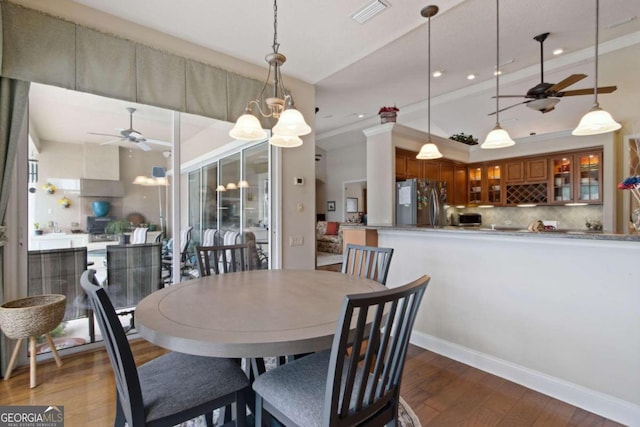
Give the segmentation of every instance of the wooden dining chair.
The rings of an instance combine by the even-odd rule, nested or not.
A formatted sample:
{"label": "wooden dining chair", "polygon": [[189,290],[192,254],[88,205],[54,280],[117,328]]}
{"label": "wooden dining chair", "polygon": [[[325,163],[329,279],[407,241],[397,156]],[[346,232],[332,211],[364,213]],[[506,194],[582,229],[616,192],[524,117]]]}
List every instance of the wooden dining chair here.
{"label": "wooden dining chair", "polygon": [[126,422],[129,427],[148,426],[173,426],[204,414],[208,426],[212,426],[212,414],[214,410],[236,403],[236,426],[244,426],[246,415],[246,397],[249,390],[249,381],[239,365],[231,359],[197,356],[174,352],[163,355],[149,362],[137,367],[124,331],[113,306],[104,288],[95,284],[92,270],[88,270],[81,277],[81,285],[91,300],[115,376],[117,396],[117,405],[114,426],[124,426]]}
{"label": "wooden dining chair", "polygon": [[343,257],[342,273],[364,277],[375,280],[384,285],[386,284],[390,262],[393,255],[393,248],[385,248],[352,244],[347,244]]}
{"label": "wooden dining chair", "polygon": [[[410,336],[418,309],[430,278],[426,275],[406,285],[382,291],[345,296],[331,349],[304,357],[268,371],[256,379],[252,386],[256,395],[255,426],[269,425],[261,418],[272,416],[286,426],[324,426],[385,425],[390,422],[396,425],[402,375]],[[348,346],[359,347],[365,340],[370,343],[366,348],[364,360],[349,356],[346,351]],[[382,330],[379,345],[374,346],[368,335],[375,330]]]}
{"label": "wooden dining chair", "polygon": [[209,276],[212,274],[217,274],[251,270],[250,255],[251,247],[255,248],[255,242],[251,241],[246,243],[227,245],[201,246],[196,246],[196,254],[200,277]]}

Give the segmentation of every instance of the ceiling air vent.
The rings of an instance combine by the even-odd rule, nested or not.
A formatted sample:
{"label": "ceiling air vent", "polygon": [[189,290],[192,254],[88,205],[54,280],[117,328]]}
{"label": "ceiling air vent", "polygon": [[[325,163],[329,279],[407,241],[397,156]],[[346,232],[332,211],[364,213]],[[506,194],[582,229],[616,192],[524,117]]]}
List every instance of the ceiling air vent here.
{"label": "ceiling air vent", "polygon": [[380,0],[373,0],[368,2],[361,8],[352,15],[352,19],[359,23],[359,24],[363,24],[369,20],[389,7],[389,4],[384,2]]}

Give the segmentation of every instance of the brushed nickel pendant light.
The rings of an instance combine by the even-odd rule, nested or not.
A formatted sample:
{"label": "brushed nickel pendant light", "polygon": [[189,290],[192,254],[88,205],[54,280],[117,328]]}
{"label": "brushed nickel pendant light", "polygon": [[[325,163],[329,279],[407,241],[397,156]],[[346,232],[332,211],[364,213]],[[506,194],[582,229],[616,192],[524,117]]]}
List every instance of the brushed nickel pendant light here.
{"label": "brushed nickel pendant light", "polygon": [[621,124],[615,121],[612,117],[610,113],[600,108],[598,101],[598,57],[599,13],[599,0],[596,0],[595,39],[595,71],[594,94],[594,103],[591,109],[583,116],[578,125],[572,132],[572,134],[578,136],[593,135],[611,132],[621,128]]}
{"label": "brushed nickel pendant light", "polygon": [[438,149],[438,147],[431,141],[430,120],[430,104],[431,60],[430,48],[431,44],[431,30],[430,26],[431,18],[438,13],[439,8],[434,5],[425,6],[421,11],[421,15],[428,19],[428,105],[427,111],[428,115],[428,133],[427,142],[422,146],[420,151],[416,157],[418,159],[424,160],[442,158],[443,156]]}
{"label": "brushed nickel pendant light", "polygon": [[496,78],[496,124],[494,128],[487,136],[481,147],[483,149],[494,149],[503,148],[515,145],[515,142],[510,137],[507,131],[500,126],[499,119],[499,78],[500,74],[499,47],[499,42],[500,38],[499,31],[499,0],[496,0],[496,70],[495,74]]}

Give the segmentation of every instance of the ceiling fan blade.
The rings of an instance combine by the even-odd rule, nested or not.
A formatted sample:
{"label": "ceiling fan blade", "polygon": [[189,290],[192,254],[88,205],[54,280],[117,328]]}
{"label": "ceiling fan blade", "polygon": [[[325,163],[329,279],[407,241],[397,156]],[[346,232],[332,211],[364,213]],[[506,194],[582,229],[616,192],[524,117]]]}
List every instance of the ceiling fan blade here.
{"label": "ceiling fan blade", "polygon": [[152,149],[149,145],[145,144],[146,139],[138,139],[138,140],[134,142],[138,148],[139,148],[144,151],[149,151]]}
{"label": "ceiling fan blade", "polygon": [[[515,104],[509,106],[498,110],[498,112],[502,112],[504,111],[520,105],[526,104],[530,102],[531,102],[531,100],[528,100]],[[493,112],[488,114],[489,116],[497,114],[495,113],[497,112]]]}
{"label": "ceiling fan blade", "polygon": [[[499,98],[526,98],[526,95],[499,95]],[[491,97],[494,99],[497,97],[493,96]]]}
{"label": "ceiling fan blade", "polygon": [[[559,97],[565,96],[569,96],[586,95],[594,94],[594,89],[582,89],[566,91],[560,92],[555,95]],[[598,94],[603,94],[610,93],[616,90],[618,88],[615,86],[609,86],[605,87],[598,87]]]}
{"label": "ceiling fan blade", "polygon": [[555,93],[587,77],[587,75],[583,74],[574,74],[555,84],[546,90],[547,93]]}
{"label": "ceiling fan blade", "polygon": [[156,140],[157,139],[144,138],[145,142],[168,147],[172,147],[174,145],[171,143],[166,141]]}
{"label": "ceiling fan blade", "polygon": [[108,136],[117,138],[121,138],[121,136],[119,135],[110,134],[98,133],[92,132],[88,132],[88,134],[95,135],[104,136]]}

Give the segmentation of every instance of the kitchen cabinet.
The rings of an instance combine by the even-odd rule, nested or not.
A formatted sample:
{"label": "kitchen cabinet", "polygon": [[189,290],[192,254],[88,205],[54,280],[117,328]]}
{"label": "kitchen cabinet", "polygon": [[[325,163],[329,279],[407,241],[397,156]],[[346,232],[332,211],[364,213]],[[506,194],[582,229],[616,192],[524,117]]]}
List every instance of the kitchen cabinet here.
{"label": "kitchen cabinet", "polygon": [[409,152],[411,151],[396,149],[396,170],[395,172],[396,180],[402,180],[414,178],[422,178],[421,164],[420,160],[416,159],[417,153]]}
{"label": "kitchen cabinet", "polygon": [[450,205],[465,205],[467,202],[467,166],[447,159],[423,160],[416,159],[417,152],[400,149],[396,149],[396,171],[395,176],[397,181],[414,178],[418,178],[447,181],[447,200]]}
{"label": "kitchen cabinet", "polygon": [[358,245],[378,247],[378,237],[376,229],[370,229],[362,227],[353,228],[347,227],[342,228],[343,238],[343,254],[346,250],[346,246],[350,243]]}
{"label": "kitchen cabinet", "polygon": [[602,190],[601,186],[602,178],[602,151],[598,149],[578,152],[562,153],[550,159],[550,180],[549,185],[550,193],[550,204],[583,203],[593,204],[602,203]]}
{"label": "kitchen cabinet", "polygon": [[53,233],[36,236],[29,236],[29,250],[39,250],[54,249],[73,248],[88,246],[88,234],[75,234]]}
{"label": "kitchen cabinet", "polygon": [[514,159],[506,161],[504,166],[505,172],[505,184],[516,183],[526,184],[547,181],[548,177],[547,157],[537,157],[535,158]]}
{"label": "kitchen cabinet", "polygon": [[473,205],[483,205],[485,204],[497,206],[503,204],[503,194],[504,190],[502,173],[503,167],[502,163],[488,163],[469,165],[468,170],[468,204]]}

